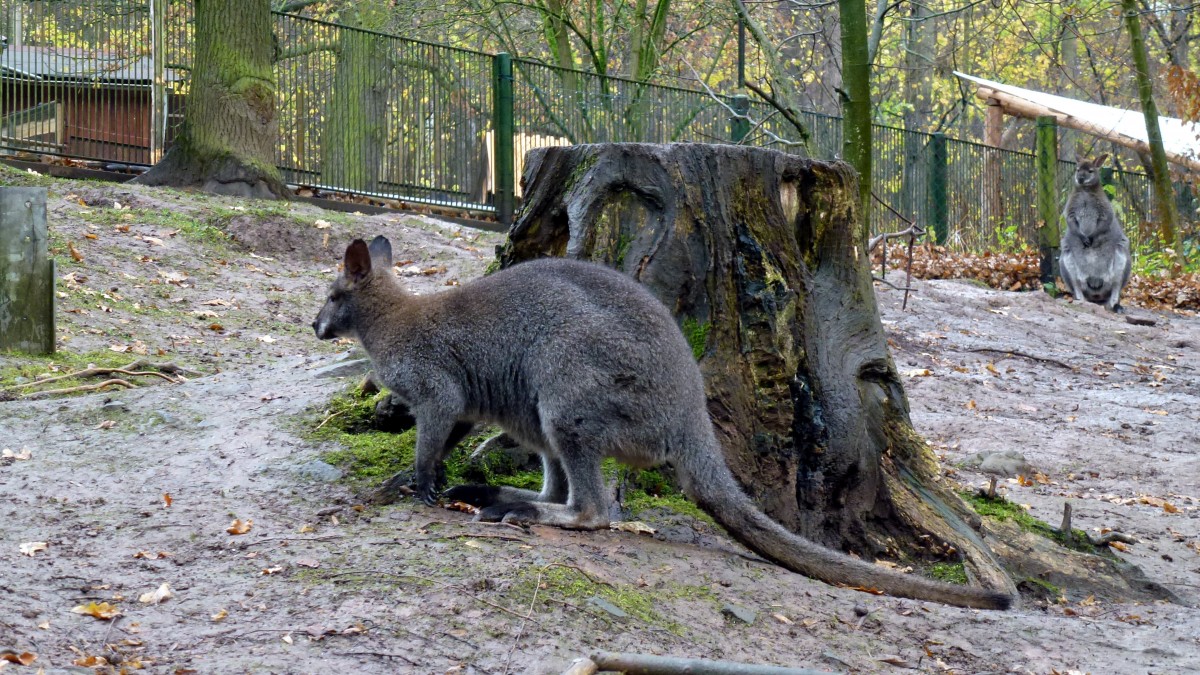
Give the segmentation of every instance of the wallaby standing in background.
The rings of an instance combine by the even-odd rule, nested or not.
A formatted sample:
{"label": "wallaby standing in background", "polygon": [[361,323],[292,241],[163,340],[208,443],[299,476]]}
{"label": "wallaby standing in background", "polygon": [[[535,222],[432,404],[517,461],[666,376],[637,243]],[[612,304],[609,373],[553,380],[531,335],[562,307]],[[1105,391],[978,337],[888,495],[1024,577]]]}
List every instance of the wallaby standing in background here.
{"label": "wallaby standing in background", "polygon": [[[369,246],[357,239],[346,250],[342,274],[335,280],[313,326],[318,338],[354,337],[363,345],[380,380],[411,409],[417,425],[415,492],[429,506],[438,500],[437,476],[446,452],[475,420],[500,425],[512,438],[541,455],[545,472],[542,492],[483,485],[457,486],[445,496],[479,505],[481,520],[554,525],[578,529],[608,528],[609,496],[601,469],[602,460],[609,456],[638,469],[671,463],[685,492],[742,544],[788,569],[828,582],[881,590],[893,595],[970,607],[1004,609],[1012,603],[1008,594],[906,575],[827,549],[792,533],[762,514],[741,490],[726,465],[708,414],[704,382],[690,347],[667,308],[635,280],[601,265],[563,259],[543,259],[519,264],[452,289],[426,296],[410,295],[392,272],[390,242],[379,236]],[[384,487],[396,492],[403,480],[397,473]]]}
{"label": "wallaby standing in background", "polygon": [[1104,304],[1111,312],[1120,310],[1120,295],[1131,274],[1131,260],[1128,239],[1101,185],[1099,171],[1109,155],[1103,154],[1094,160],[1081,160],[1076,167],[1074,186],[1064,211],[1067,227],[1061,246],[1060,273],[1066,285],[1077,301],[1087,300],[1097,304]]}

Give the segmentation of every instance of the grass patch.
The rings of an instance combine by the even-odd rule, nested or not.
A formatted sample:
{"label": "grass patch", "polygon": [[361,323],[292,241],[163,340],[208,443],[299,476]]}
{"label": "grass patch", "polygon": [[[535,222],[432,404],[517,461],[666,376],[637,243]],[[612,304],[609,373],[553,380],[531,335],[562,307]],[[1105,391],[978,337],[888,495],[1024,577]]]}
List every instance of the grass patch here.
{"label": "grass patch", "polygon": [[[411,429],[402,433],[381,432],[374,428],[375,406],[388,394],[365,395],[354,388],[334,397],[320,414],[306,416],[301,422],[311,440],[336,443],[340,448],[324,453],[323,460],[346,471],[349,480],[372,484],[401,471],[412,471],[415,455],[416,431]],[[481,483],[510,486],[540,492],[543,482],[542,470],[520,465],[509,455],[501,450],[491,451],[475,461],[470,458],[478,446],[501,430],[491,428],[466,438],[447,455],[444,466],[446,485],[451,486],[467,483]],[[662,509],[719,527],[711,517],[681,493],[669,476],[658,470],[632,470],[607,457],[601,466],[606,479],[623,485],[623,505],[632,518],[654,509]]]}
{"label": "grass patch", "polygon": [[[563,566],[550,567],[523,571],[518,585],[519,595],[530,597],[533,593],[533,585],[540,578],[540,592],[555,598],[578,602],[597,597],[610,603],[636,620],[662,628],[676,635],[683,635],[686,631],[685,626],[665,616],[661,608],[661,604],[674,600],[690,600],[717,604],[718,598],[709,587],[672,583],[656,588],[641,588],[626,584],[598,583],[575,568]],[[605,615],[604,609],[590,608],[593,612]],[[547,607],[554,606],[547,600]]]}
{"label": "grass patch", "polygon": [[1098,554],[1102,552],[1089,543],[1086,533],[1077,529],[1072,530],[1072,537],[1070,541],[1059,530],[1040,520],[1033,517],[1022,507],[1000,496],[990,498],[975,491],[965,490],[960,492],[960,496],[981,515],[991,517],[999,521],[1012,521],[1024,530],[1050,539],[1065,547],[1087,553]]}
{"label": "grass patch", "polygon": [[155,209],[135,208],[118,210],[113,208],[93,207],[83,215],[87,222],[98,225],[114,226],[124,224],[144,224],[177,231],[183,238],[220,249],[228,248],[231,239],[219,225],[237,212],[226,210],[215,211],[214,215],[199,218],[189,213],[166,209]]}
{"label": "grass patch", "polygon": [[930,567],[929,574],[935,579],[948,583],[963,585],[969,583],[964,563],[936,563]]}

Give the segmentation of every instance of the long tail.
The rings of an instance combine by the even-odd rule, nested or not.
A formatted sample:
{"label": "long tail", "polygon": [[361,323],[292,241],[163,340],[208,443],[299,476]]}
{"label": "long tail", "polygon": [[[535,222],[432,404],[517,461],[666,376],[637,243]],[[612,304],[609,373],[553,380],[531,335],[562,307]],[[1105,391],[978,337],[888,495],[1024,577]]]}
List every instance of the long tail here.
{"label": "long tail", "polygon": [[685,493],[694,500],[738,541],[762,556],[790,570],[828,583],[876,589],[890,595],[966,607],[986,609],[1008,609],[1013,599],[1005,593],[940,582],[921,577],[907,575],[865,562],[814,543],[789,531],[759,511],[738,485],[725,464],[714,439],[711,451],[695,447],[679,454],[677,468]]}

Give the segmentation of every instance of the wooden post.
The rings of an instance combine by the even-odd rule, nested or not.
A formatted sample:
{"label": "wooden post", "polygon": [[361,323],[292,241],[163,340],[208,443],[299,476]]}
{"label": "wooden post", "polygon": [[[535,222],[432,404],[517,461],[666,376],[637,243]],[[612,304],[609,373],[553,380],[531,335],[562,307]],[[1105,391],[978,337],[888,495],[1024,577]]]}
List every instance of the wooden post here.
{"label": "wooden post", "polygon": [[1041,261],[1040,268],[1040,279],[1044,288],[1054,284],[1057,273],[1057,257],[1060,239],[1059,222],[1059,209],[1057,171],[1057,123],[1053,116],[1038,116],[1037,121],[1036,150],[1037,184],[1037,201],[1039,225],[1038,230],[1038,241]]}
{"label": "wooden post", "polygon": [[48,253],[46,210],[46,188],[0,188],[0,350],[15,350],[32,353],[51,354],[55,351],[54,264]]}
{"label": "wooden post", "polygon": [[1003,183],[1001,175],[1002,157],[1000,149],[1004,112],[998,100],[988,99],[985,133],[985,158],[983,178],[980,184],[982,209],[981,226],[989,233],[1003,226],[1004,214],[1001,192]]}

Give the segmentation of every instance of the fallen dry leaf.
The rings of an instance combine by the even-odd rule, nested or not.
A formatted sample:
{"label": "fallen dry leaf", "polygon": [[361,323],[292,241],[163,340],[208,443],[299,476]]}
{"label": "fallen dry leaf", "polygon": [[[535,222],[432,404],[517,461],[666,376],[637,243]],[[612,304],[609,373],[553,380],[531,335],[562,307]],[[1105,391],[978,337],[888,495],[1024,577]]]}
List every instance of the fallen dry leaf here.
{"label": "fallen dry leaf", "polygon": [[1109,541],[1109,546],[1119,551],[1126,552],[1129,550],[1129,546],[1119,541]]}
{"label": "fallen dry leaf", "polygon": [[73,242],[68,242],[68,250],[71,257],[77,262],[81,262],[84,260],[84,256],[77,250]]}
{"label": "fallen dry leaf", "polygon": [[261,572],[262,575],[272,575],[277,573],[285,569],[281,566],[275,566],[262,569]]}
{"label": "fallen dry leaf", "polygon": [[795,623],[784,615],[780,613],[776,613],[771,616],[781,623],[788,625]]}
{"label": "fallen dry leaf", "polygon": [[139,602],[146,604],[158,604],[174,596],[167,582],[163,582],[157,589],[143,594],[139,596]]}
{"label": "fallen dry leaf", "polygon": [[0,452],[0,459],[6,459],[18,461],[30,460],[33,457],[31,451],[26,448],[22,448],[20,451],[14,452],[9,448],[3,448]]}
{"label": "fallen dry leaf", "polygon": [[256,339],[261,342],[269,344],[277,342],[277,340],[269,335],[263,335],[256,338]]}
{"label": "fallen dry leaf", "polygon": [[102,668],[110,665],[108,660],[102,656],[87,656],[78,658],[73,661],[74,665],[91,668]]}
{"label": "fallen dry leaf", "polygon": [[106,602],[98,602],[93,601],[84,605],[80,605],[72,608],[71,612],[91,616],[95,618],[105,620],[114,618],[121,615],[119,608]]}
{"label": "fallen dry leaf", "polygon": [[446,504],[445,507],[447,510],[451,510],[474,514],[478,513],[479,509],[467,503],[459,501],[453,501]]}
{"label": "fallen dry leaf", "polygon": [[172,496],[168,493],[163,493],[162,497],[164,504],[164,508],[168,508],[172,505],[173,501]]}
{"label": "fallen dry leaf", "polygon": [[232,302],[221,299],[213,299],[211,300],[204,301],[198,304],[209,306],[232,306]]}
{"label": "fallen dry leaf", "polygon": [[24,652],[18,653],[14,651],[5,649],[7,650],[0,650],[0,661],[15,663],[22,666],[26,666],[30,665],[38,659],[37,655],[29,652]]}
{"label": "fallen dry leaf", "polygon": [[235,519],[226,530],[229,534],[238,535],[246,534],[252,529],[253,523],[252,519],[248,519],[244,522],[238,519]]}
{"label": "fallen dry leaf", "polygon": [[317,229],[328,229],[331,227],[331,223],[322,219],[319,219],[314,222],[314,227]]}
{"label": "fallen dry leaf", "polygon": [[304,523],[298,530],[299,533],[310,533],[315,531],[315,528],[310,524]]}
{"label": "fallen dry leaf", "polygon": [[171,554],[167,552],[161,551],[154,553],[147,551],[138,551],[132,556],[136,559],[162,559],[171,557]]}
{"label": "fallen dry leaf", "polygon": [[98,424],[94,429],[101,430],[105,430],[113,428],[116,424],[116,421],[112,420],[107,420]]}
{"label": "fallen dry leaf", "polygon": [[37,552],[47,550],[48,546],[47,542],[29,542],[20,544],[19,549],[22,554],[33,557]]}
{"label": "fallen dry leaf", "polygon": [[928,369],[911,369],[900,372],[905,377],[927,377],[932,375],[932,372]]}
{"label": "fallen dry leaf", "polygon": [[227,618],[228,614],[227,610],[222,609],[215,614],[211,615],[210,619],[214,622],[218,622],[222,621]]}
{"label": "fallen dry leaf", "polygon": [[647,534],[652,535],[657,531],[645,523],[640,521],[614,521],[610,523],[610,528],[613,530],[628,532],[638,534]]}
{"label": "fallen dry leaf", "polygon": [[967,403],[965,407],[970,410],[974,410],[978,407],[974,399],[970,399]]}
{"label": "fallen dry leaf", "polygon": [[290,645],[293,644],[293,640],[290,634],[285,634],[282,638],[282,640],[286,643]]}

